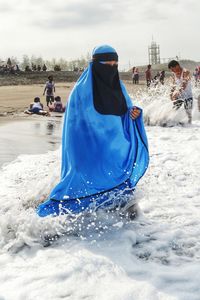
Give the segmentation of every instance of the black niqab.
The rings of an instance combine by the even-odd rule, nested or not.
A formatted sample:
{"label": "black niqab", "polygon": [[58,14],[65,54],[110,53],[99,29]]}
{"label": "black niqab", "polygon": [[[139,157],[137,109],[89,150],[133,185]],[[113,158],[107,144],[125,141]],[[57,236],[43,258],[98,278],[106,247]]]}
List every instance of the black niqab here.
{"label": "black niqab", "polygon": [[127,111],[127,106],[125,98],[122,91],[119,79],[118,66],[116,65],[110,66],[112,65],[100,63],[99,61],[94,61],[92,66],[93,88],[93,100],[96,111],[102,114],[109,115],[117,115],[119,116],[125,114]]}

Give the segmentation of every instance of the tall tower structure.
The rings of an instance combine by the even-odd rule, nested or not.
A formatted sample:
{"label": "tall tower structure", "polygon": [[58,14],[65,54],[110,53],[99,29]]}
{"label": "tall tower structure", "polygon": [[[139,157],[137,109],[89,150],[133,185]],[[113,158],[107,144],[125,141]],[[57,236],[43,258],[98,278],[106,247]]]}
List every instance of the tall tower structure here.
{"label": "tall tower structure", "polygon": [[149,64],[153,65],[156,64],[160,64],[160,46],[154,42],[153,39],[151,44],[148,48]]}

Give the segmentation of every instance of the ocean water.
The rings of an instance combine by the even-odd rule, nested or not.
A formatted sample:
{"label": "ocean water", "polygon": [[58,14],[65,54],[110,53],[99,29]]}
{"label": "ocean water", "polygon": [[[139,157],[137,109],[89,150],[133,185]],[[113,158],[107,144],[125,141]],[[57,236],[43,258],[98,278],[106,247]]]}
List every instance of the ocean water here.
{"label": "ocean water", "polygon": [[[0,300],[44,300],[68,299],[115,300],[200,300],[200,223],[199,215],[200,203],[200,186],[199,182],[200,174],[200,114],[197,109],[196,100],[199,90],[194,88],[195,102],[193,114],[194,120],[192,125],[187,125],[187,120],[182,110],[173,118],[174,112],[167,97],[167,92],[163,91],[161,86],[160,91],[156,90],[138,93],[133,99],[134,103],[142,106],[146,122],[152,126],[146,126],[150,150],[150,165],[146,174],[138,184],[135,197],[139,203],[141,212],[137,220],[131,221],[121,216],[119,211],[109,213],[101,211],[91,215],[86,215],[70,218],[66,216],[41,218],[36,215],[35,209],[39,203],[45,199],[54,185],[59,181],[60,173],[61,148],[53,149],[47,149],[38,153],[28,153],[15,156],[13,160],[3,165],[0,170],[0,291]],[[169,106],[169,110],[164,110],[162,106]],[[43,132],[47,129],[44,125]]]}

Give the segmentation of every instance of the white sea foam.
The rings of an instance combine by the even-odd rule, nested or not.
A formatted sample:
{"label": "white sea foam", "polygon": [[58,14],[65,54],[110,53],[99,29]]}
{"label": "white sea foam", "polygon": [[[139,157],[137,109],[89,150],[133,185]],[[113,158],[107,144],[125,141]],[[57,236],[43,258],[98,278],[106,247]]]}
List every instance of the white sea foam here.
{"label": "white sea foam", "polygon": [[[151,87],[148,91],[144,91],[144,89],[138,91],[136,95],[132,95],[133,100],[134,104],[138,105],[144,109],[144,118],[146,125],[150,125],[173,126],[182,124],[187,123],[187,116],[185,112],[184,106],[177,110],[173,109],[173,104],[169,97],[170,91],[170,85],[159,85],[155,87]],[[198,110],[197,99],[200,94],[200,88],[193,86],[193,93],[194,97],[193,102],[193,120],[200,120],[200,114]]]}

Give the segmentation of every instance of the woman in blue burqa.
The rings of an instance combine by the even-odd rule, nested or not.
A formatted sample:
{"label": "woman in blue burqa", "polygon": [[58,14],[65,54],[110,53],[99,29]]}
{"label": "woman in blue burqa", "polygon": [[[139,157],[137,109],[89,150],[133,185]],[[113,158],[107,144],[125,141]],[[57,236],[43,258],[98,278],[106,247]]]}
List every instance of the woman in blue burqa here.
{"label": "woman in blue burqa", "polygon": [[136,185],[139,180],[144,174],[148,166],[149,158],[147,140],[142,118],[142,111],[133,105],[123,83],[119,80],[118,67],[118,55],[113,47],[106,45],[94,48],[92,55],[92,60],[89,64],[88,68],[84,71],[76,83],[69,97],[65,114],[64,119],[62,139],[62,157],[61,180],[52,191],[47,201],[38,206],[37,211],[39,216],[44,217],[49,215],[72,214],[78,214],[84,211],[95,211],[98,209],[112,209],[118,207],[119,209],[128,205]]}

